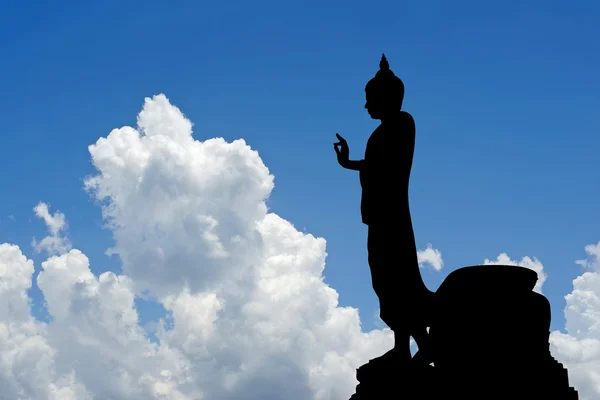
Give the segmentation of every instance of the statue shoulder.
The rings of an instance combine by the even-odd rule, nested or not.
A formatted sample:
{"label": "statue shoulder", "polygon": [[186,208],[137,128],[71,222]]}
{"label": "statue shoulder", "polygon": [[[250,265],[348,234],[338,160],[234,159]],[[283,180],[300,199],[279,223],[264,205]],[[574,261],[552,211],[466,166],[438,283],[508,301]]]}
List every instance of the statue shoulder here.
{"label": "statue shoulder", "polygon": [[403,121],[409,121],[413,123],[414,125],[414,119],[411,114],[405,111],[400,111],[400,113],[402,117]]}
{"label": "statue shoulder", "polygon": [[414,119],[411,114],[405,111],[401,111],[402,119],[401,119],[403,127],[412,131],[415,131],[416,129],[415,123]]}

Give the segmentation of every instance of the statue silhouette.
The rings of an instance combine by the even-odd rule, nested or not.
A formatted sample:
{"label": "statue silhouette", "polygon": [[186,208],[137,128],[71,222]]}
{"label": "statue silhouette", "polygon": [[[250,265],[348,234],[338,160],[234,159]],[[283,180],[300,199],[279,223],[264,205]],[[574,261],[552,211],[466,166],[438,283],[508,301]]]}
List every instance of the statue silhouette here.
{"label": "statue silhouette", "polygon": [[[432,399],[446,398],[477,399],[511,399],[578,400],[578,394],[569,384],[567,370],[551,356],[549,349],[550,302],[542,295],[532,291],[538,278],[536,271],[518,266],[486,265],[460,268],[449,274],[434,294],[427,288],[421,278],[408,199],[409,181],[414,152],[416,129],[412,115],[401,110],[404,97],[404,84],[392,71],[383,54],[378,73],[366,84],[366,108],[371,117],[382,122],[368,139],[364,160],[349,160],[349,147],[345,139],[338,134],[334,146],[339,164],[346,169],[358,171],[362,190],[361,208],[362,222],[368,226],[367,249],[373,287],[379,299],[381,319],[394,331],[395,347],[385,354],[358,368],[356,375],[359,383],[351,400],[371,400],[387,398]],[[414,338],[418,346],[418,352],[411,358],[409,336]]]}
{"label": "statue silhouette", "polygon": [[368,226],[367,250],[373,288],[379,299],[381,319],[394,331],[396,346],[385,357],[398,357],[402,363],[411,361],[410,336],[414,338],[419,350],[413,360],[427,364],[431,362],[430,348],[428,344],[427,317],[432,295],[423,282],[420,274],[414,235],[409,206],[409,181],[413,158],[416,132],[414,120],[410,114],[401,110],[404,97],[404,84],[390,69],[386,56],[382,55],[379,72],[365,85],[366,101],[365,108],[373,119],[381,120],[380,124],[367,141],[364,160],[349,160],[349,146],[343,137],[336,133],[338,141],[334,145],[339,164],[346,169],[359,171],[362,193],[361,206],[362,222]]}

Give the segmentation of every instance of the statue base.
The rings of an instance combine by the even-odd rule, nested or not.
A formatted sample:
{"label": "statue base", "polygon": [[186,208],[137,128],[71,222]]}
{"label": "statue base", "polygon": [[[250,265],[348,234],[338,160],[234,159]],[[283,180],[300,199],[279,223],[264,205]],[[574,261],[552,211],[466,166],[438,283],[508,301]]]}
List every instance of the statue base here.
{"label": "statue base", "polygon": [[526,268],[513,266],[486,265],[461,268],[449,274],[433,297],[432,309],[427,317],[434,365],[419,365],[397,358],[393,350],[360,367],[357,371],[358,386],[352,400],[406,399],[422,400],[459,398],[463,400],[578,400],[578,392],[569,385],[568,373],[562,364],[553,358],[549,350],[550,304],[544,296],[533,291],[537,278],[537,272]]}
{"label": "statue base", "polygon": [[355,400],[396,399],[434,399],[438,398],[433,382],[435,381],[435,370],[433,366],[429,365],[414,366],[405,362],[400,363],[391,351],[375,359],[357,369],[357,379],[359,383],[356,388],[356,392],[350,399]]}
{"label": "statue base", "polygon": [[578,400],[578,392],[569,385],[567,369],[560,363],[550,356],[542,365],[525,367],[521,366],[506,370],[488,369],[462,371],[456,371],[446,376],[441,376],[434,366],[400,366],[390,357],[385,360],[384,356],[373,360],[357,369],[357,378],[360,382],[350,400],[382,400],[387,399],[410,400],[434,400],[456,398],[467,400],[529,400],[533,399],[548,400]]}

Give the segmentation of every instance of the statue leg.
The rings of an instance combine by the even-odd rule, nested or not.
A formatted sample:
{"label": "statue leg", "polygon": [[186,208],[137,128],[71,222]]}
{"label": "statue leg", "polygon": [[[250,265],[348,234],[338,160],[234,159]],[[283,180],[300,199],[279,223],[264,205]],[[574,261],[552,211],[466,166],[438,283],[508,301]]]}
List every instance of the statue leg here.
{"label": "statue leg", "polygon": [[406,268],[411,272],[407,274],[407,278],[411,283],[407,289],[408,296],[410,299],[411,307],[407,321],[411,335],[418,346],[418,350],[413,358],[413,362],[417,364],[428,365],[433,361],[429,335],[427,331],[432,293],[425,286],[420,273],[416,246],[410,213],[408,211],[408,217],[405,222],[406,226],[402,229],[407,233],[404,240],[406,240],[405,247],[406,253],[404,256],[407,263]]}
{"label": "statue leg", "polygon": [[389,239],[385,228],[381,226],[369,226],[368,231],[367,245],[368,253],[368,261],[370,269],[372,281],[372,286],[379,300],[380,306],[380,317],[393,331],[400,324],[397,317],[398,311],[394,300],[395,292],[393,287],[394,279],[390,276],[393,272],[390,266],[394,263],[391,258],[390,247],[387,242]]}
{"label": "statue leg", "polygon": [[410,349],[410,334],[405,330],[400,330],[398,331],[394,331],[395,342],[395,346],[393,350],[396,354],[399,361],[404,362],[408,365],[412,357]]}
{"label": "statue leg", "polygon": [[402,312],[407,305],[402,299],[404,298],[398,285],[399,277],[397,273],[398,263],[395,259],[397,252],[396,234],[386,226],[369,226],[367,243],[368,251],[368,260],[371,272],[373,289],[378,297],[380,305],[380,318],[394,331],[395,339],[395,347],[393,351],[394,356],[401,362],[409,362],[411,358],[410,347],[410,331],[408,322]]}

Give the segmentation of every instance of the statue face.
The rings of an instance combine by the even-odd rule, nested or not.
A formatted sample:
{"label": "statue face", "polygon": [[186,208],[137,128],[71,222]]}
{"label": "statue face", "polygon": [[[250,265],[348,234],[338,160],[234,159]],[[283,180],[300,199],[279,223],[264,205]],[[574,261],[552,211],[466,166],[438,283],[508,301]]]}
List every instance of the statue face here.
{"label": "statue face", "polygon": [[385,113],[385,107],[382,94],[377,92],[373,90],[368,90],[370,91],[366,91],[366,99],[365,108],[369,114],[373,119],[381,119],[382,114]]}
{"label": "statue face", "polygon": [[365,108],[373,119],[381,119],[383,116],[392,114],[400,110],[402,102],[392,96],[387,91],[372,87],[365,90],[366,98]]}

